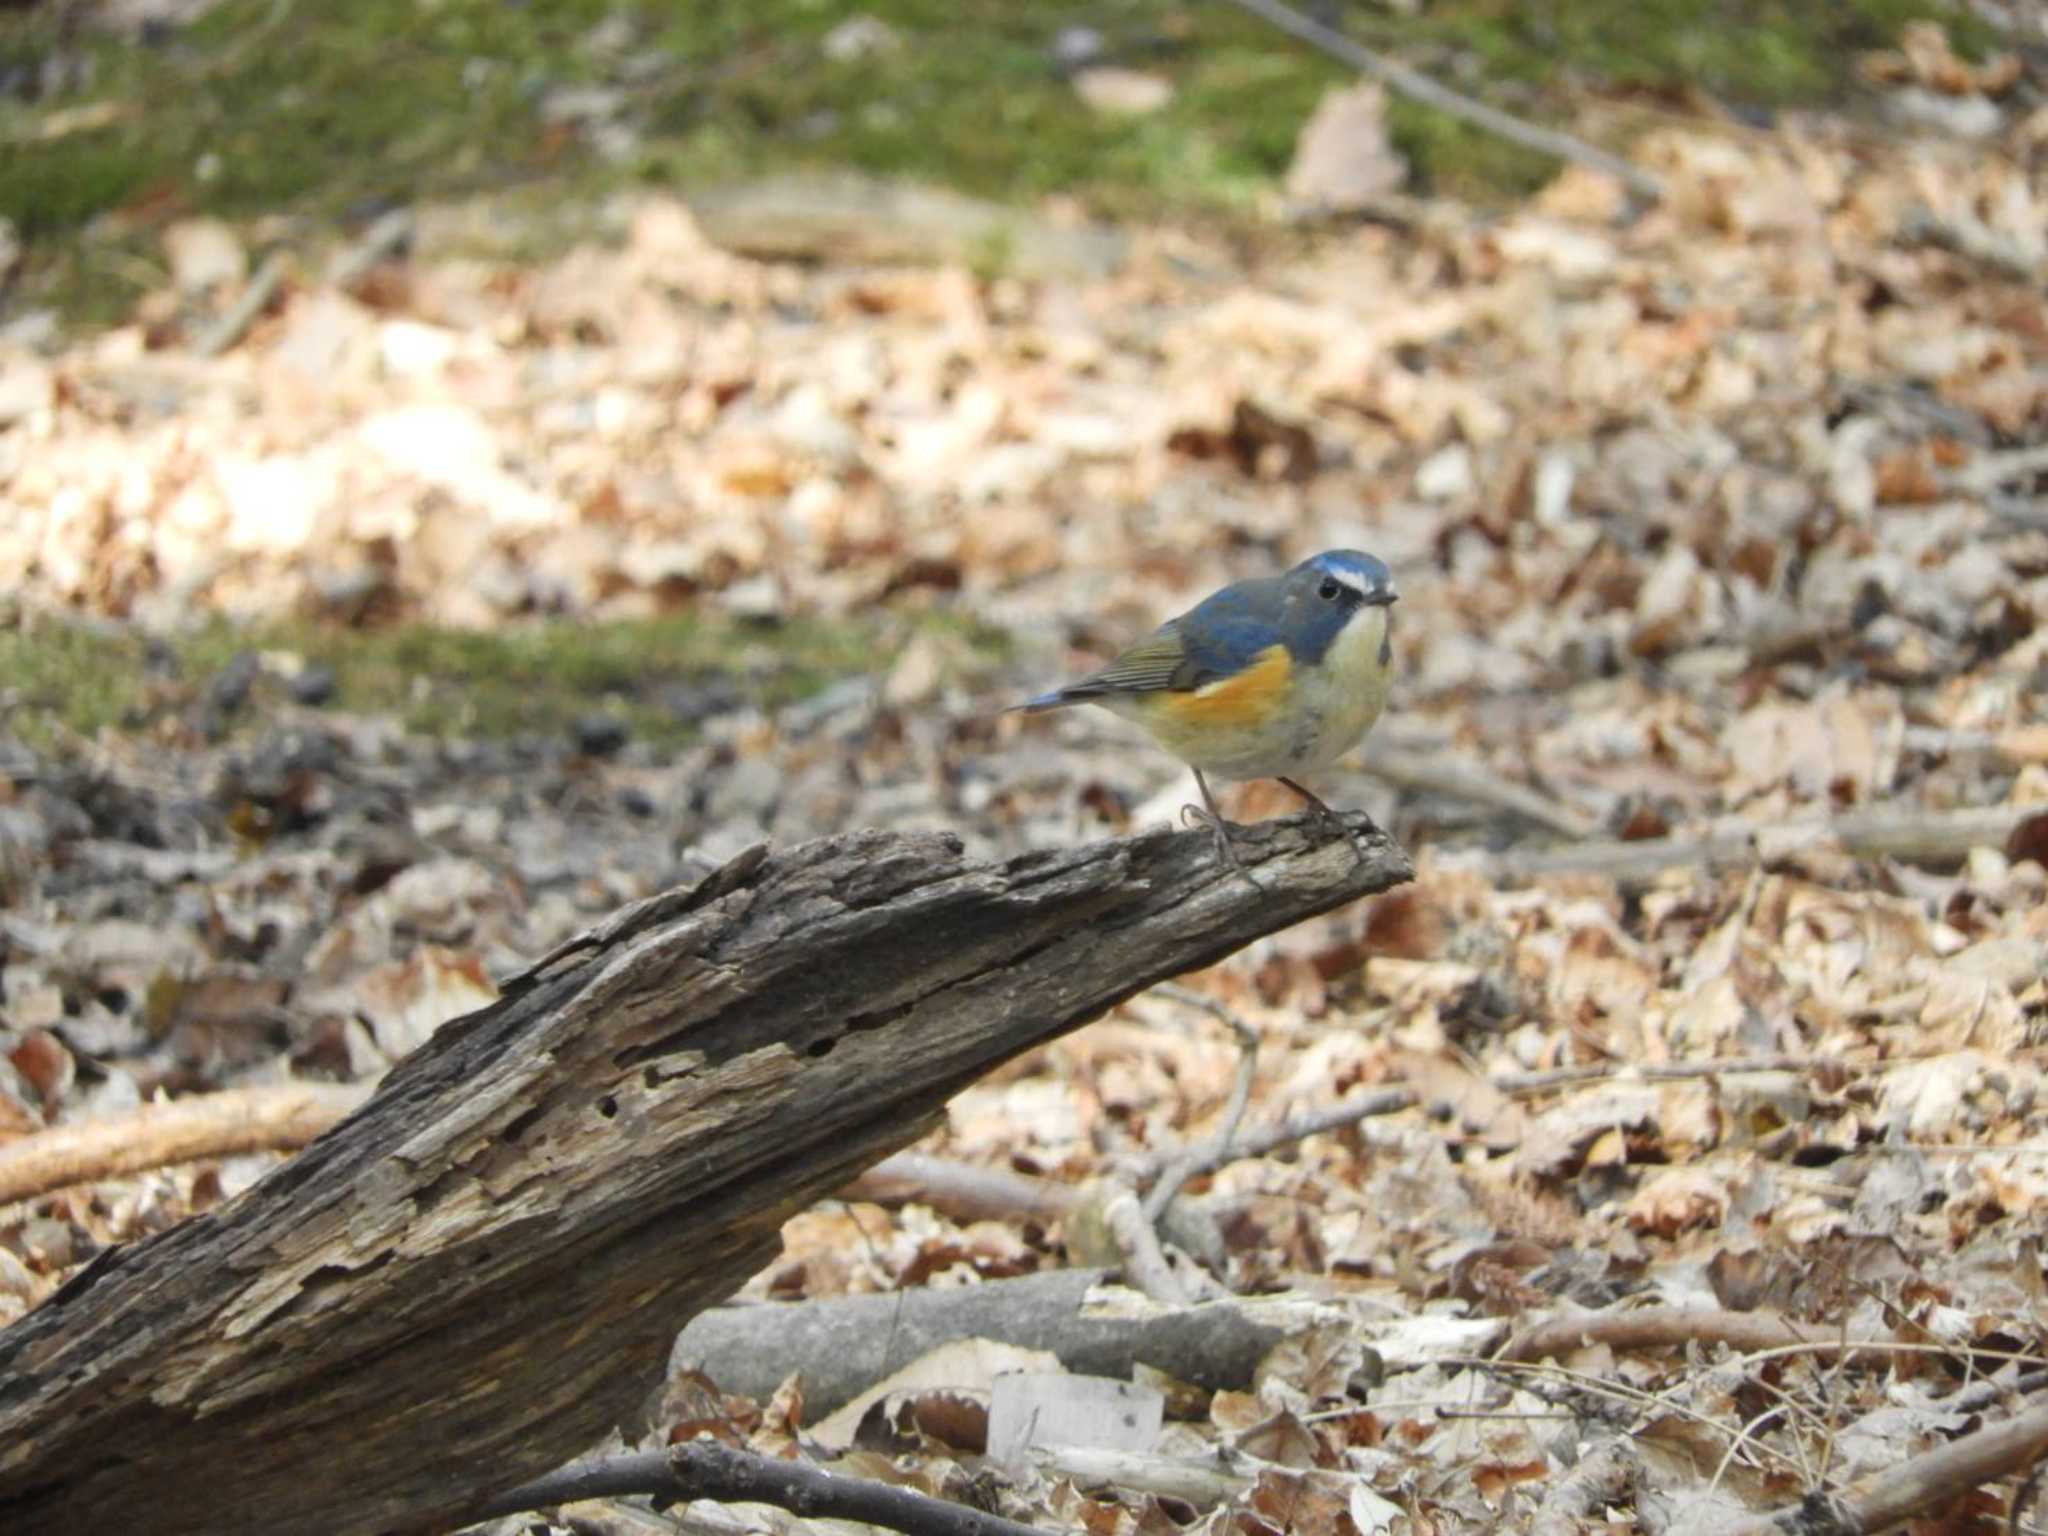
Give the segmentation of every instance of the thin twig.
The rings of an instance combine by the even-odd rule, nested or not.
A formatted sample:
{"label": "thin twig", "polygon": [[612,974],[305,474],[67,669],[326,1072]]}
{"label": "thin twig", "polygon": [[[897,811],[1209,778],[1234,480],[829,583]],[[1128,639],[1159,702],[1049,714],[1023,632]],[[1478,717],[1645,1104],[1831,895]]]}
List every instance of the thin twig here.
{"label": "thin twig", "polygon": [[1616,178],[1640,201],[1657,202],[1664,196],[1662,181],[1632,163],[1568,133],[1532,124],[1447,88],[1413,68],[1368,49],[1347,36],[1275,0],[1231,0],[1235,4],[1290,35],[1375,78],[1399,94],[1540,153],[1582,165]]}
{"label": "thin twig", "polygon": [[[1994,732],[1908,726],[1902,733],[1902,745],[1906,750],[1937,755],[1956,755],[1971,754],[2000,757],[2015,765],[2033,762],[2048,763],[2048,726],[2035,725]],[[2043,470],[2048,473],[2048,455],[2044,455]]]}
{"label": "thin twig", "polygon": [[1579,1392],[1648,1410],[1663,1412],[1691,1421],[1751,1451],[1756,1458],[1774,1460],[1794,1476],[1801,1470],[1791,1457],[1762,1441],[1751,1440],[1747,1427],[1728,1425],[1680,1401],[1672,1391],[1655,1392],[1573,1370],[1550,1361],[1519,1361],[1448,1355],[1435,1362],[1444,1366],[1462,1365],[1479,1370],[1554,1379]]}
{"label": "thin twig", "polygon": [[1164,1255],[1151,1220],[1146,1217],[1134,1193],[1126,1189],[1111,1194],[1101,1207],[1101,1219],[1122,1258],[1125,1279],[1138,1291],[1167,1306],[1187,1306],[1192,1298]]}
{"label": "thin twig", "polygon": [[[1830,1057],[1774,1055],[1676,1063],[1599,1065],[1500,1074],[1484,1080],[1497,1091],[1513,1095],[1533,1095],[1590,1083],[1697,1079],[1773,1071],[1810,1072],[1829,1068],[1850,1069],[1852,1065]],[[1419,1090],[1398,1080],[1323,1107],[1251,1131],[1233,1140],[1226,1158],[1211,1162],[1205,1155],[1188,1170],[1187,1177],[1212,1171],[1225,1160],[1257,1158],[1288,1144],[1348,1127],[1362,1120],[1398,1113],[1422,1102]]]}
{"label": "thin twig", "polygon": [[1915,205],[1900,220],[1893,237],[1901,245],[1930,245],[1967,259],[1999,275],[2026,283],[2038,282],[2048,270],[2048,259],[2039,252],[1969,216],[1943,217],[1924,205]]}
{"label": "thin twig", "polygon": [[1791,850],[1803,840],[1835,839],[1853,856],[1933,862],[1958,861],[1978,846],[2002,847],[2021,822],[2044,813],[2039,806],[2004,805],[1951,811],[1925,811],[1914,808],[1880,808],[1815,821],[1724,827],[1702,836],[1630,841],[1595,842],[1549,850],[1519,850],[1484,857],[1481,866],[1500,880],[1521,881],[1568,873],[1604,874],[1617,879],[1644,879],[1674,867],[1738,865],[1755,861],[1771,846]]}
{"label": "thin twig", "polygon": [[1832,1067],[1847,1069],[1850,1065],[1837,1058],[1801,1055],[1775,1055],[1666,1063],[1631,1063],[1592,1065],[1503,1074],[1489,1079],[1490,1085],[1504,1093],[1521,1095],[1544,1093],[1558,1088],[1605,1081],[1659,1080],[1685,1080],[1766,1072],[1810,1072]]}
{"label": "thin twig", "polygon": [[337,254],[329,268],[326,279],[330,286],[343,289],[352,287],[384,260],[402,250],[412,238],[417,222],[410,210],[401,208],[389,211],[374,220],[354,244]]}
{"label": "thin twig", "polygon": [[[1354,1096],[1317,1110],[1248,1132],[1229,1148],[1226,1160],[1258,1158],[1280,1147],[1314,1136],[1347,1127],[1364,1119],[1397,1113],[1421,1102],[1417,1091],[1405,1085],[1392,1085]],[[1210,1162],[1206,1147],[1183,1176],[1192,1177],[1221,1166],[1221,1161]]]}
{"label": "thin twig", "polygon": [[[901,1153],[884,1160],[840,1190],[841,1197],[891,1205],[916,1202],[963,1221],[1023,1217],[1053,1221],[1072,1216],[1083,1195],[1075,1186],[926,1154]],[[1263,1156],[1290,1144],[1415,1106],[1421,1098],[1408,1084],[1396,1082],[1245,1133],[1235,1084],[1219,1136],[1171,1157],[1159,1156],[1138,1168],[1141,1180],[1150,1169],[1155,1191],[1171,1177],[1177,1188],[1230,1162]],[[1634,1063],[1593,1065],[1504,1074],[1486,1079],[1493,1088],[1514,1096],[1533,1096],[1565,1088],[1604,1082],[1688,1080],[1767,1072],[1864,1071],[1870,1069],[1829,1056],[1773,1055],[1657,1064]],[[2048,1146],[1932,1145],[1886,1143],[1860,1148],[1861,1152],[1920,1152],[1932,1154],[2048,1153]],[[1251,1070],[1241,1061],[1237,1083],[1247,1082]],[[1887,1067],[1918,1058],[1904,1057],[1873,1065]]]}
{"label": "thin twig", "polygon": [[1983,493],[2039,475],[2048,474],[2048,447],[2037,447],[1979,454],[1963,467],[1949,473],[1945,478],[1947,483],[1958,490]]}
{"label": "thin twig", "polygon": [[1502,1360],[1525,1361],[1561,1354],[1599,1343],[1616,1350],[1648,1349],[1696,1342],[1722,1344],[1744,1354],[1793,1347],[1812,1354],[1859,1353],[1871,1346],[1881,1347],[1891,1341],[1860,1336],[1833,1340],[1813,1337],[1777,1314],[1659,1306],[1583,1314],[1546,1320],[1511,1338],[1498,1354]]}
{"label": "thin twig", "polygon": [[806,1463],[776,1460],[699,1439],[658,1451],[576,1463],[520,1486],[490,1501],[479,1517],[490,1519],[592,1498],[649,1495],[671,1500],[709,1499],[717,1502],[767,1504],[812,1519],[830,1518],[857,1521],[917,1536],[1042,1536],[1033,1527],[903,1488],[837,1474]]}
{"label": "thin twig", "polygon": [[1364,770],[1384,782],[1409,791],[1441,794],[1491,807],[1522,818],[1570,839],[1591,838],[1599,829],[1599,822],[1589,815],[1506,778],[1471,760],[1448,754],[1411,754],[1377,747],[1364,757]]}
{"label": "thin twig", "polygon": [[1210,1014],[1230,1028],[1240,1044],[1240,1059],[1218,1134],[1199,1147],[1190,1147],[1164,1166],[1141,1207],[1146,1221],[1156,1224],[1186,1181],[1203,1168],[1218,1168],[1229,1160],[1231,1145],[1241,1126],[1250,1098],[1257,1065],[1258,1035],[1238,1017],[1216,1000],[1173,983],[1153,989],[1160,995]]}
{"label": "thin twig", "polygon": [[2048,1454],[2048,1408],[2042,1406],[1998,1426],[1983,1429],[1865,1477],[1832,1495],[1810,1495],[1795,1506],[1725,1527],[1720,1536],[1779,1536],[1794,1529],[1810,1536],[1867,1536],[1943,1507],[1983,1483],[2024,1470]]}
{"label": "thin twig", "polygon": [[957,1221],[1016,1219],[1059,1220],[1071,1214],[1081,1198],[1078,1187],[1001,1168],[990,1168],[919,1153],[897,1153],[868,1169],[840,1191],[840,1198],[870,1201],[881,1205],[922,1204]]}
{"label": "thin twig", "polygon": [[268,254],[235,302],[192,341],[191,352],[198,358],[212,358],[232,347],[271,303],[291,269],[291,257],[280,248]]}

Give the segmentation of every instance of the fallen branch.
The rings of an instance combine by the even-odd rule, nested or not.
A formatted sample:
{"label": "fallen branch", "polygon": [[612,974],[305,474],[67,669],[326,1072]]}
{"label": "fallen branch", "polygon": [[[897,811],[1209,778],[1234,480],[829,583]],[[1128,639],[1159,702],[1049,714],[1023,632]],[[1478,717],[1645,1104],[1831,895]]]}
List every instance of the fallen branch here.
{"label": "fallen branch", "polygon": [[1166,1258],[1152,1224],[1133,1191],[1118,1188],[1101,1206],[1101,1220],[1121,1259],[1121,1269],[1126,1282],[1156,1302],[1173,1307],[1184,1306],[1191,1300],[1187,1289]]}
{"label": "fallen branch", "polygon": [[1631,163],[1568,133],[1532,124],[1447,88],[1413,68],[1369,50],[1351,38],[1275,0],[1231,0],[1286,33],[1375,78],[1399,94],[1534,151],[1588,167],[1617,179],[1639,200],[1656,203],[1665,195],[1661,180]]}
{"label": "fallen branch", "polygon": [[1225,1149],[1212,1144],[1184,1162],[1179,1171],[1183,1179],[1213,1171],[1228,1161],[1260,1157],[1279,1148],[1313,1136],[1346,1128],[1364,1119],[1396,1113],[1420,1103],[1418,1092],[1408,1086],[1396,1084],[1362,1093],[1317,1110],[1241,1134]]}
{"label": "fallen branch", "polygon": [[1940,755],[1978,754],[1998,757],[2015,766],[2031,763],[2048,763],[2048,726],[2034,725],[1999,731],[1948,730],[1930,727],[1906,727],[1902,734],[1905,750]]}
{"label": "fallen branch", "polygon": [[[1082,1188],[1002,1169],[986,1168],[926,1154],[903,1153],[884,1160],[838,1192],[842,1198],[868,1200],[882,1205],[923,1204],[958,1221],[1024,1218],[1053,1221],[1071,1217],[1086,1201]],[[1422,1096],[1406,1083],[1396,1081],[1247,1132],[1234,1128],[1228,1107],[1224,1135],[1177,1154],[1159,1154],[1139,1165],[1138,1176],[1181,1185],[1235,1161],[1261,1157],[1293,1143],[1417,1106]],[[1492,1088],[1511,1095],[1530,1096],[1593,1083],[1690,1080],[1769,1072],[1863,1071],[1837,1056],[1772,1055],[1677,1062],[1595,1064],[1498,1075],[1486,1080]],[[1956,1151],[2015,1152],[2026,1148],[1987,1146],[1966,1149],[1903,1143],[1871,1145],[1864,1152],[1938,1153]],[[1899,1064],[1892,1061],[1872,1065],[1881,1068]]]}
{"label": "fallen branch", "polygon": [[240,295],[214,322],[193,339],[190,350],[198,358],[212,358],[234,346],[277,295],[291,269],[291,259],[284,250],[276,250],[267,255]]}
{"label": "fallen branch", "polygon": [[144,1106],[121,1116],[53,1127],[0,1144],[0,1204],[32,1198],[66,1186],[132,1174],[164,1166],[255,1152],[297,1150],[334,1126],[370,1096],[366,1086],[312,1083],[295,1083],[242,1088]]}
{"label": "fallen branch", "polygon": [[2048,447],[2034,447],[2000,452],[1979,453],[1961,468],[1947,473],[1943,479],[1953,489],[1981,494],[2048,473]]}
{"label": "fallen branch", "polygon": [[2023,283],[2039,283],[2048,273],[2048,257],[1976,219],[1965,216],[1943,217],[1923,204],[1909,209],[1896,227],[1894,238],[1900,245],[1929,245],[1971,261],[1997,274]]}
{"label": "fallen branch", "polygon": [[[1659,1063],[1623,1063],[1559,1068],[1499,1075],[1488,1080],[1494,1088],[1513,1095],[1532,1095],[1595,1082],[1672,1081],[1772,1072],[1852,1071],[1855,1065],[1836,1057],[1801,1055],[1773,1055]],[[1898,1064],[1894,1061],[1874,1064],[1883,1067]]]}
{"label": "fallen branch", "polygon": [[489,1519],[591,1498],[652,1495],[665,1500],[768,1504],[810,1519],[845,1519],[917,1536],[1043,1536],[1031,1526],[904,1488],[835,1473],[808,1463],[773,1459],[703,1439],[653,1451],[575,1464],[521,1485],[491,1500],[479,1513]]}
{"label": "fallen branch", "polygon": [[400,253],[411,241],[416,229],[416,218],[409,209],[400,208],[387,211],[372,222],[357,241],[337,254],[328,268],[326,280],[330,286],[345,290],[353,287],[385,260]]}
{"label": "fallen branch", "polygon": [[1770,848],[1791,849],[1809,840],[1834,838],[1853,856],[1931,863],[1954,863],[1979,846],[2000,847],[2025,820],[2044,813],[2039,806],[2005,805],[1952,811],[1886,809],[1847,813],[1827,820],[1725,828],[1702,837],[1593,842],[1559,849],[1516,850],[1484,857],[1483,866],[1495,879],[1523,881],[1561,874],[1594,873],[1621,879],[1645,879],[1672,867],[1741,865],[1755,862]]}
{"label": "fallen branch", "polygon": [[1834,1494],[1811,1493],[1796,1506],[1725,1526],[1719,1536],[1866,1536],[1943,1509],[1982,1484],[2023,1471],[2048,1455],[2048,1408],[2042,1406],[2003,1424],[1980,1430],[1857,1481]]}
{"label": "fallen branch", "polygon": [[1533,823],[1567,838],[1582,839],[1595,835],[1600,825],[1593,817],[1495,773],[1480,764],[1452,754],[1411,754],[1377,747],[1365,756],[1364,770],[1376,778],[1410,792],[1442,794],[1485,805]]}
{"label": "fallen branch", "polygon": [[1058,1220],[1073,1214],[1082,1196],[1077,1187],[1002,1169],[985,1168],[925,1154],[899,1152],[868,1170],[839,1192],[842,1198],[865,1200],[884,1205],[923,1204],[958,1222],[1016,1219]]}
{"label": "fallen branch", "polygon": [[1164,831],[976,865],[949,836],[856,833],[739,857],[699,883],[630,907],[507,982],[497,1003],[446,1025],[390,1071],[371,1101],[298,1157],[217,1210],[95,1260],[0,1338],[0,1524],[10,1535],[125,1527],[146,1508],[152,1533],[344,1533],[457,1523],[497,1487],[557,1466],[634,1413],[678,1326],[772,1259],[785,1220],[932,1128],[948,1100],[979,1075],[1170,977],[1211,965],[1248,941],[1407,878],[1406,858],[1363,817],[1329,832],[1298,816],[1245,829],[1236,840],[1258,883],[1219,866],[1205,836]]}
{"label": "fallen branch", "polygon": [[1852,1358],[1864,1353],[1883,1354],[1890,1337],[1867,1335],[1844,1337],[1797,1326],[1774,1313],[1728,1311],[1661,1306],[1588,1313],[1546,1320],[1512,1337],[1494,1358],[1508,1362],[1532,1361],[1599,1345],[1622,1351],[1667,1348],[1695,1343],[1724,1346],[1744,1354],[1796,1347],[1821,1356]]}
{"label": "fallen branch", "polygon": [[1092,1299],[1108,1274],[1105,1269],[1059,1271],[960,1288],[711,1309],[696,1316],[675,1341],[670,1372],[700,1370],[726,1391],[766,1401],[791,1373],[802,1373],[806,1413],[821,1418],[941,1345],[962,1338],[980,1338],[1050,1353],[1077,1374],[1128,1378],[1135,1363],[1149,1364],[1204,1388],[1242,1390],[1265,1354],[1289,1334],[1333,1314],[1299,1298],[1241,1298],[1174,1309],[1097,1305]]}
{"label": "fallen branch", "polygon": [[1180,1500],[1200,1509],[1209,1509],[1245,1492],[1255,1480],[1255,1469],[1237,1470],[1234,1464],[1251,1460],[1225,1446],[1201,1457],[1160,1455],[1063,1444],[1033,1446],[1028,1453],[1035,1467],[1050,1477],[1067,1479],[1084,1488],[1105,1488]]}
{"label": "fallen branch", "polygon": [[1220,1167],[1230,1158],[1232,1144],[1246,1113],[1256,1071],[1259,1040],[1257,1034],[1238,1017],[1215,1000],[1177,985],[1157,989],[1161,995],[1211,1014],[1234,1032],[1240,1048],[1239,1063],[1219,1131],[1205,1146],[1188,1150],[1168,1163],[1155,1180],[1144,1202],[1143,1214],[1148,1223],[1157,1223],[1186,1181],[1200,1169]]}

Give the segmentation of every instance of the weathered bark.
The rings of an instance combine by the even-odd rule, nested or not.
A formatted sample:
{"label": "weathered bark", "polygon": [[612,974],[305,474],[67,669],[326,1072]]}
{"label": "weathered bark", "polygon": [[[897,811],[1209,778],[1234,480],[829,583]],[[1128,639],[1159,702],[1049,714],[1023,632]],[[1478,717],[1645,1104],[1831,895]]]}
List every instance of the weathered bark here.
{"label": "weathered bark", "polygon": [[0,1337],[0,1527],[15,1536],[44,1531],[343,1533],[448,1522],[480,1507],[489,1494],[561,1464],[629,1413],[658,1375],[675,1330],[773,1256],[783,1220],[931,1127],[949,1097],[980,1074],[1166,977],[1212,963],[1255,938],[1408,877],[1406,857],[1361,819],[1363,854],[1297,818],[1239,834],[1259,886],[1218,867],[1207,835],[1162,833],[972,866],[951,837],[859,833],[737,859],[697,887],[643,902],[509,982],[499,1003],[447,1025],[391,1074],[368,1105],[232,1203],[154,1238],[105,1255]]}

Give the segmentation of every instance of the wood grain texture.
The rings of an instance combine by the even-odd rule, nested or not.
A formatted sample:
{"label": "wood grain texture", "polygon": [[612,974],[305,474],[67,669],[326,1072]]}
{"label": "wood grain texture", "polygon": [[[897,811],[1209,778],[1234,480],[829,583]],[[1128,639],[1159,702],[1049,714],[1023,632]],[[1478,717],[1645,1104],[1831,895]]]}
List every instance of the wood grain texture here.
{"label": "wood grain texture", "polygon": [[445,1525],[582,1450],[639,1406],[681,1325],[774,1256],[781,1222],[933,1126],[948,1098],[978,1076],[1162,979],[1213,963],[1253,939],[1409,878],[1406,855],[1359,817],[1361,852],[1300,818],[1243,830],[1237,844],[1260,885],[1218,868],[1206,833],[1156,833],[977,866],[949,836],[857,833],[740,857],[697,886],[639,903],[509,982],[499,1003],[447,1025],[395,1070],[365,1107],[233,1202],[157,1237],[104,1255],[0,1338],[0,1527],[15,1536],[48,1531],[346,1533]]}

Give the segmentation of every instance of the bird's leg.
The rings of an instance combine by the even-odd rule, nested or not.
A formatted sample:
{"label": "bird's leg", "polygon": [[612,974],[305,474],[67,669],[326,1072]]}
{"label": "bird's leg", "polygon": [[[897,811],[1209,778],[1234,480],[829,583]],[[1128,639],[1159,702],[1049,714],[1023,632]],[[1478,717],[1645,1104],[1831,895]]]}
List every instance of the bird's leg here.
{"label": "bird's leg", "polygon": [[1225,821],[1200,770],[1192,771],[1206,809],[1189,806],[1183,808],[1184,813],[1209,827],[1216,841],[1219,855],[1232,869],[1250,879],[1250,875],[1241,861],[1230,839]]}
{"label": "bird's leg", "polygon": [[1276,776],[1277,780],[1304,800],[1320,822],[1327,826],[1334,826],[1351,844],[1357,857],[1362,860],[1367,857],[1367,850],[1342,816],[1319,797],[1295,781],[1284,776]]}

